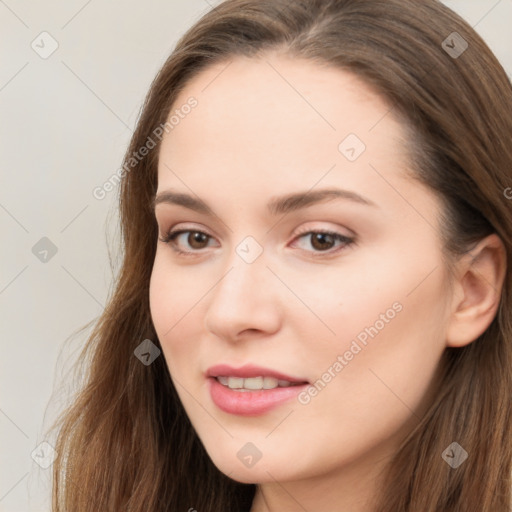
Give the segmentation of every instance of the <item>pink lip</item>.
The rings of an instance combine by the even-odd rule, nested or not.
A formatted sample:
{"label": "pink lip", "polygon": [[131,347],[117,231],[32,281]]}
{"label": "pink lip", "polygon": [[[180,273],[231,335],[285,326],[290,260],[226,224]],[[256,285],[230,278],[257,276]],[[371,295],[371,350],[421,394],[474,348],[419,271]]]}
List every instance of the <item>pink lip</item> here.
{"label": "pink lip", "polygon": [[[213,401],[223,412],[244,416],[254,416],[262,414],[292,399],[310,384],[306,381],[264,368],[251,365],[246,365],[238,369],[225,365],[217,365],[207,370],[207,376],[209,391]],[[247,378],[261,376],[268,376],[298,384],[291,386],[266,390],[240,391],[233,390],[223,385],[214,377],[218,376],[229,376]]]}

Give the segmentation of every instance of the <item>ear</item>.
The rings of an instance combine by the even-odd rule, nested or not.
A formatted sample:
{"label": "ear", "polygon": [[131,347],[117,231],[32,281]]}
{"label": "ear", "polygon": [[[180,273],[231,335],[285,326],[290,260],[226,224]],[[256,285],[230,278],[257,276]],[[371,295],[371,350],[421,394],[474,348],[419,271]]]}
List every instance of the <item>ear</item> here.
{"label": "ear", "polygon": [[492,234],[482,240],[470,251],[462,257],[457,264],[457,271],[453,287],[453,294],[452,309],[446,333],[446,346],[457,347],[465,346],[478,338],[489,326],[495,317],[499,306],[503,284],[506,272],[506,250],[502,241],[496,234]]}

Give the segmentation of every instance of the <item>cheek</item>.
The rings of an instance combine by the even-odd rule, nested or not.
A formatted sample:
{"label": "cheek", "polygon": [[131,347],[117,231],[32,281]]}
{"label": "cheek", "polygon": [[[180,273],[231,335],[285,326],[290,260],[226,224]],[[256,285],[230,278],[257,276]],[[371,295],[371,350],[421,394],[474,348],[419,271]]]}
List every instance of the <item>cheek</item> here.
{"label": "cheek", "polygon": [[150,307],[151,313],[156,329],[170,334],[169,329],[173,331],[178,327],[186,324],[190,315],[194,315],[194,305],[199,306],[199,300],[206,290],[203,290],[204,286],[201,281],[194,277],[194,270],[190,267],[180,268],[169,263],[165,250],[157,251],[151,276],[149,289]]}
{"label": "cheek", "polygon": [[[311,442],[311,451],[322,450],[323,439],[329,439],[329,453],[353,455],[364,450],[374,450],[384,442],[393,438],[399,439],[418,423],[424,413],[423,400],[429,388],[443,350],[439,328],[431,319],[442,317],[442,309],[434,302],[427,305],[427,292],[416,300],[424,299],[424,309],[411,299],[403,301],[403,308],[380,330],[372,331],[370,321],[360,328],[359,321],[349,315],[340,317],[339,328],[343,327],[342,318],[346,327],[354,332],[368,333],[366,345],[350,335],[337,339],[333,346],[326,343],[316,349],[323,352],[322,358],[311,349],[309,361],[316,366],[315,396],[305,397],[298,408],[296,419],[300,418],[301,424],[314,431],[315,435]],[[337,455],[326,455],[326,464],[336,464]],[[319,415],[324,419],[319,422]]]}
{"label": "cheek", "polygon": [[361,272],[331,274],[329,285],[320,293],[312,286],[307,292],[304,280],[302,291],[315,306],[315,315],[295,312],[295,323],[303,326],[302,344],[307,344],[307,351],[301,348],[318,384],[318,404],[328,407],[329,402],[338,403],[344,414],[349,410],[355,412],[374,408],[386,417],[385,407],[397,407],[407,411],[400,399],[412,408],[419,403],[428,386],[445,347],[444,334],[447,320],[445,276],[435,254],[414,254],[410,249],[401,253],[402,259],[380,257],[361,265]]}
{"label": "cheek", "polygon": [[199,337],[200,324],[197,320],[197,311],[200,306],[197,299],[202,296],[196,282],[187,278],[187,272],[181,272],[175,269],[171,269],[165,263],[165,259],[157,255],[151,277],[149,291],[149,297],[151,316],[157,334],[171,375],[179,373],[184,374],[188,367],[196,360],[196,345],[189,340]]}
{"label": "cheek", "polygon": [[[345,397],[347,408],[362,416],[367,413],[394,428],[417,410],[427,392],[445,347],[444,333],[446,316],[444,304],[444,280],[440,274],[434,275],[413,291],[410,283],[418,280],[414,273],[414,278],[406,280],[383,296],[382,307],[373,310],[373,317],[363,324],[352,323],[353,331],[358,333],[340,342],[338,354],[348,355],[352,360],[346,361],[337,384],[337,391]],[[396,299],[400,306],[385,313],[384,307],[389,305]],[[383,321],[377,321],[380,312],[384,313]]]}
{"label": "cheek", "polygon": [[[284,282],[290,283],[297,298],[291,296],[284,310],[283,322],[295,331],[295,338],[299,341],[297,349],[304,353],[304,360],[310,363],[309,367],[317,372],[327,368],[341,355],[350,350],[353,341],[357,340],[363,349],[373,340],[376,345],[381,340],[390,327],[403,312],[407,286],[395,272],[391,272],[385,253],[363,257],[355,254],[336,268],[325,266],[316,268],[314,274],[283,269],[279,272]],[[353,352],[347,356],[355,359]],[[361,359],[362,350],[356,358]],[[358,350],[356,345],[354,351]]]}

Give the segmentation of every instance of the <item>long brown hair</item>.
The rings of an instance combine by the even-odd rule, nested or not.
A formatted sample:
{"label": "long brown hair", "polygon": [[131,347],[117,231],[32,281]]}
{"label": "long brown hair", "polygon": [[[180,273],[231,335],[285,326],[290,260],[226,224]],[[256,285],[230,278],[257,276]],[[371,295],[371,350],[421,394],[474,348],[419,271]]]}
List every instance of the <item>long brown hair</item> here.
{"label": "long brown hair", "polygon": [[[442,238],[448,263],[468,250],[476,242],[494,231],[503,240],[507,253],[507,272],[497,315],[484,334],[464,348],[446,348],[439,365],[439,386],[425,415],[405,440],[389,465],[378,502],[378,512],[509,511],[511,502],[512,439],[510,435],[512,379],[512,205],[504,191],[512,185],[512,86],[502,66],[484,42],[468,24],[438,0],[227,0],[203,16],[181,39],[151,85],[124,160],[124,173],[120,188],[120,207],[123,260],[114,291],[80,358],[87,363],[86,381],[73,404],[58,419],[57,457],[53,469],[53,512],[196,510],[200,512],[238,512],[249,509],[257,486],[239,483],[225,476],[213,465],[187,417],[174,388],[163,356],[146,366],[134,356],[134,350],[145,338],[160,346],[150,317],[149,286],[158,233],[151,203],[157,188],[158,145],[134,165],[130,158],[167,119],[178,94],[194,75],[211,65],[242,55],[252,57],[271,50],[351,71],[373,87],[392,107],[389,115],[399,116],[410,131],[411,174],[437,192],[444,203]],[[440,456],[453,441],[459,443],[470,456],[455,470]]]}

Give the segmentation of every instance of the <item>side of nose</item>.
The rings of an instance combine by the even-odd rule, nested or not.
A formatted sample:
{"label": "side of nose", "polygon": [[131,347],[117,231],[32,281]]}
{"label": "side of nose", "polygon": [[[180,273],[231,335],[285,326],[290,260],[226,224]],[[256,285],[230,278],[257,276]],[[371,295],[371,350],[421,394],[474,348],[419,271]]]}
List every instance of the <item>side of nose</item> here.
{"label": "side of nose", "polygon": [[252,262],[248,263],[235,254],[230,260],[227,269],[209,294],[209,301],[206,313],[205,322],[207,330],[219,337],[229,341],[237,341],[249,333],[271,334],[279,329],[281,320],[282,304],[280,297],[283,291],[279,289],[280,282],[267,267],[265,259],[262,255]]}

